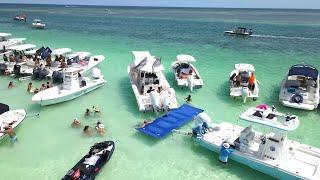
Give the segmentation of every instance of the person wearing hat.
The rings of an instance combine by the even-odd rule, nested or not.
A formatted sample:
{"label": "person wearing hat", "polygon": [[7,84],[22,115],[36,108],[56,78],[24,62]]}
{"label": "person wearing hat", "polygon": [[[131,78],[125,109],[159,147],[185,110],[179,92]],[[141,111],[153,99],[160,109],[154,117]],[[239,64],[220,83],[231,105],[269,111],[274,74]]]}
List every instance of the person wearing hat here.
{"label": "person wearing hat", "polygon": [[223,143],[221,148],[219,157],[219,161],[225,164],[228,162],[228,159],[231,154],[233,151],[234,150],[230,149],[230,147],[229,143]]}
{"label": "person wearing hat", "polygon": [[103,135],[105,133],[105,129],[103,124],[99,121],[98,120],[96,127],[97,132],[101,135]]}
{"label": "person wearing hat", "polygon": [[78,127],[82,124],[81,123],[78,119],[79,118],[74,118],[74,119],[71,125],[73,127]]}

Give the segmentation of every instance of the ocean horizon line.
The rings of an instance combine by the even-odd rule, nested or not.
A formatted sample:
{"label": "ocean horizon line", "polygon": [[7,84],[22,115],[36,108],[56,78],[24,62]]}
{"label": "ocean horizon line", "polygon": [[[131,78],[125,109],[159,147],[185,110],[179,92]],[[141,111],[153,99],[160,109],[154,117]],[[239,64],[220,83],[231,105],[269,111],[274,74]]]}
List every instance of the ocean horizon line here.
{"label": "ocean horizon line", "polygon": [[162,9],[160,8],[177,9],[229,9],[254,10],[320,10],[320,8],[269,8],[249,7],[216,7],[192,6],[153,6],[133,5],[104,5],[94,4],[90,5],[84,4],[57,4],[51,3],[53,4],[43,3],[4,3],[0,2],[0,4],[9,5],[30,5],[35,6],[33,5],[44,6],[60,6],[64,7],[68,6],[79,7],[114,7],[127,8],[125,7],[132,8],[157,8]]}

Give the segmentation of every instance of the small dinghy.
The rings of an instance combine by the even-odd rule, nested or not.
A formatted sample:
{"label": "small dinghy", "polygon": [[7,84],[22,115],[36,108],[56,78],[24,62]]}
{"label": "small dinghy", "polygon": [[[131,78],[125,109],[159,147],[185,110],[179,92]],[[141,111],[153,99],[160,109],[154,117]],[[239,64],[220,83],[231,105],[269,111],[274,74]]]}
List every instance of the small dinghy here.
{"label": "small dinghy", "polygon": [[[26,111],[22,109],[14,110],[9,111],[9,106],[5,104],[1,104],[0,102],[0,130],[3,131],[4,131],[7,126],[12,125],[10,126],[14,129],[25,119],[26,115]],[[0,133],[0,142],[5,138],[7,134],[3,133]]]}
{"label": "small dinghy", "polygon": [[299,125],[299,121],[298,117],[294,115],[284,114],[276,111],[274,107],[271,107],[267,105],[263,104],[256,107],[250,108],[240,115],[240,119],[248,121],[258,123],[271,127],[284,130],[289,131],[295,130]]}
{"label": "small dinghy", "polygon": [[87,155],[86,155],[71,169],[68,172],[62,179],[63,180],[91,180],[95,179],[95,178],[100,171],[103,166],[109,161],[113,153],[115,146],[114,142],[112,141],[105,141],[96,144],[91,147],[90,150]]}
{"label": "small dinghy", "polygon": [[187,55],[178,55],[177,58],[177,60],[172,63],[172,69],[174,73],[175,77],[175,79],[177,82],[178,86],[183,87],[187,87],[191,90],[189,91],[193,91],[194,88],[201,88],[203,85],[203,81],[197,70],[193,64],[191,63],[196,61],[196,60],[193,56]]}

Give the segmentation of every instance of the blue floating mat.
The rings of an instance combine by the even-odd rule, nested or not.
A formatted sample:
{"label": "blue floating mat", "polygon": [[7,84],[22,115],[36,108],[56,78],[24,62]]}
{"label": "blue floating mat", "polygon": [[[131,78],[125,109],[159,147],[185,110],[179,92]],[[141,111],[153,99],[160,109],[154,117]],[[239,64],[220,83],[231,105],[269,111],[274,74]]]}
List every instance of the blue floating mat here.
{"label": "blue floating mat", "polygon": [[193,119],[196,116],[204,110],[197,108],[196,108],[188,104],[185,104],[180,107],[169,112],[165,115],[159,118],[158,118],[151,123],[142,128],[135,128],[139,131],[150,136],[157,138],[161,138],[169,134],[174,129],[180,128],[182,126]]}

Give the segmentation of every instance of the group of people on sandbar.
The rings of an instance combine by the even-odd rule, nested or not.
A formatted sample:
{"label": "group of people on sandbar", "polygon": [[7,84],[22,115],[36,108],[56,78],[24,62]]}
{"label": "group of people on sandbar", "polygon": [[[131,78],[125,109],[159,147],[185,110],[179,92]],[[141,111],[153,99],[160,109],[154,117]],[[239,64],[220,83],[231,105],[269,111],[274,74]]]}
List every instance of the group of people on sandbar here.
{"label": "group of people on sandbar", "polygon": [[[99,135],[104,135],[105,133],[105,128],[103,123],[99,120],[98,121],[95,125],[95,127],[94,127]],[[87,136],[92,136],[93,134],[93,128],[89,125],[85,125],[83,129],[83,134]],[[100,114],[102,112],[99,109],[94,106],[92,108],[92,112],[90,109],[86,109],[85,113],[85,117],[87,117],[91,115],[91,113],[96,113]],[[77,118],[74,118],[73,122],[72,122],[71,126],[77,128],[82,127],[81,121]]]}
{"label": "group of people on sandbar", "polygon": [[35,93],[35,94],[41,91],[52,87],[53,86],[49,83],[51,82],[47,82],[45,85],[44,83],[39,87],[41,88],[33,88],[33,85],[31,81],[28,85],[27,90],[27,92],[31,93]]}

